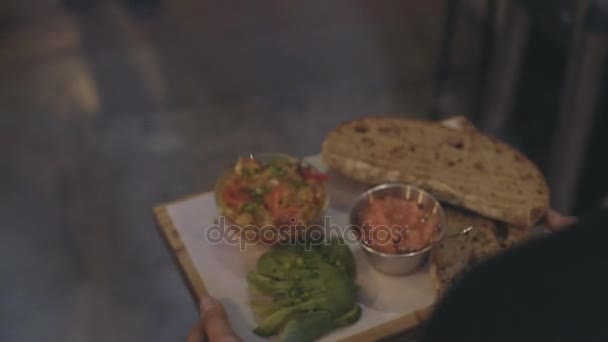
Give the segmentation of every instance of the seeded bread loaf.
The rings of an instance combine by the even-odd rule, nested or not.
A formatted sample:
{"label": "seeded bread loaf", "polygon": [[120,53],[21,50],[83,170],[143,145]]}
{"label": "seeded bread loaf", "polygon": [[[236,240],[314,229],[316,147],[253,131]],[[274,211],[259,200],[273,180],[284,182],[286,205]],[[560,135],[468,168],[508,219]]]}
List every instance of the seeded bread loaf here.
{"label": "seeded bread loaf", "polygon": [[505,144],[479,132],[471,124],[455,123],[460,129],[448,127],[445,123],[395,118],[374,118],[359,119],[344,123],[330,132],[323,143],[322,154],[324,162],[333,169],[347,177],[371,184],[390,182],[402,182],[416,185],[430,192],[441,201],[465,208],[484,216],[518,226],[531,226],[544,216],[548,207],[549,192],[545,179],[535,165],[519,152]]}
{"label": "seeded bread loaf", "polygon": [[476,214],[449,206],[444,207],[446,220],[445,235],[455,234],[469,225],[475,225],[474,229],[465,236],[444,240],[432,248],[430,256],[430,272],[433,283],[438,294],[440,296],[456,281],[464,274],[483,261],[529,238],[529,229],[513,227],[484,218]]}

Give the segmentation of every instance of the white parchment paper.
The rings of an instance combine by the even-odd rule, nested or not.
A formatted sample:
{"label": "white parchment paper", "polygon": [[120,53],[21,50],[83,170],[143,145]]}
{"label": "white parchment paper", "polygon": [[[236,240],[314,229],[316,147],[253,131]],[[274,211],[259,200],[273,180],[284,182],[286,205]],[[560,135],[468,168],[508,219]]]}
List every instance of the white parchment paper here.
{"label": "white parchment paper", "polygon": [[[249,305],[246,277],[247,272],[254,269],[258,257],[265,251],[267,247],[249,246],[244,250],[238,245],[230,245],[226,243],[212,243],[214,237],[210,231],[217,217],[217,213],[213,193],[206,193],[168,206],[167,210],[176,230],[210,294],[222,301],[235,330],[245,341],[260,341],[264,340],[251,333],[256,324]],[[324,336],[323,341],[333,341],[354,335],[412,312],[428,307],[434,300],[434,293],[427,269],[424,268],[412,275],[397,277],[386,276],[371,268],[358,246],[351,246],[357,262],[357,281],[361,288],[358,300],[363,310],[361,319],[358,323]],[[348,209],[358,194],[366,188],[332,174],[328,189],[331,202],[328,214],[334,224],[345,228],[348,223]],[[321,169],[325,169],[317,156],[306,159]]]}

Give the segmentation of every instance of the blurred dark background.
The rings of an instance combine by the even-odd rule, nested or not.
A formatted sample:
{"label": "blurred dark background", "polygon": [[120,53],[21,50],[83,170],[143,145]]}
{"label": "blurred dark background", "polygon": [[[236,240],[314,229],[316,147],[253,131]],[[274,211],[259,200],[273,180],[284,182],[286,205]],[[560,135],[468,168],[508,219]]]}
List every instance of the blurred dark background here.
{"label": "blurred dark background", "polygon": [[364,1],[224,1],[176,0],[169,1],[5,0],[0,5],[0,215],[3,223],[0,230],[0,341],[182,341],[197,312],[153,224],[151,206],[180,196],[209,190],[223,165],[244,151],[283,151],[298,155],[317,154],[326,132],[344,120],[367,115],[389,115],[436,119],[455,114],[469,116],[481,129],[522,149],[544,170],[552,186],[554,206],[564,212],[580,214],[601,202],[608,191],[606,157],[608,148],[605,89],[606,39],[605,1],[494,1],[490,0]]}

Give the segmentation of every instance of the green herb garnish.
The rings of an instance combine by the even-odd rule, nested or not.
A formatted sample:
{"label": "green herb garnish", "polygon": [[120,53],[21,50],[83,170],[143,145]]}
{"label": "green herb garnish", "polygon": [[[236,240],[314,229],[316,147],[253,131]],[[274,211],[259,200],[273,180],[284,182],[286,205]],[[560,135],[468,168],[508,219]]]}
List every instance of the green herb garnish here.
{"label": "green herb garnish", "polygon": [[250,196],[251,196],[254,202],[261,203],[263,202],[263,194],[259,193],[254,190],[250,192]]}
{"label": "green herb garnish", "polygon": [[285,162],[283,159],[277,158],[268,163],[266,167],[271,170],[272,174],[277,177],[285,175],[288,171],[284,168],[285,166]]}
{"label": "green herb garnish", "polygon": [[293,182],[292,180],[292,185],[297,189],[299,189],[305,186],[306,184],[307,183],[301,180],[294,180]]}
{"label": "green herb garnish", "polygon": [[253,202],[247,202],[241,206],[241,211],[252,213],[255,213],[260,207],[261,206],[257,203]]}
{"label": "green herb garnish", "polygon": [[278,177],[282,176],[286,174],[286,170],[280,167],[280,166],[275,165],[271,165],[269,166],[273,174],[273,175]]}
{"label": "green herb garnish", "polygon": [[263,185],[261,186],[256,188],[249,191],[250,196],[251,196],[254,201],[255,202],[262,203],[264,195],[271,189],[267,186]]}

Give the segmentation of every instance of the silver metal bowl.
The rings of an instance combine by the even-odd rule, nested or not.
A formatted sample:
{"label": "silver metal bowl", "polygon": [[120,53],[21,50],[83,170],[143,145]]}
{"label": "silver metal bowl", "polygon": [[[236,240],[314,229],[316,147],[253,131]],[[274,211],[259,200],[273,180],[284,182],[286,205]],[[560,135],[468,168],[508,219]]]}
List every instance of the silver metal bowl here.
{"label": "silver metal bowl", "polygon": [[351,227],[361,227],[360,214],[369,204],[369,198],[400,197],[417,202],[420,208],[430,215],[439,215],[439,227],[433,241],[426,247],[420,250],[399,254],[387,254],[376,250],[362,242],[360,244],[362,250],[372,266],[379,271],[385,274],[395,276],[408,274],[414,271],[426,262],[428,255],[434,244],[442,239],[445,228],[445,215],[440,203],[432,196],[425,191],[410,185],[389,183],[376,186],[368,190],[359,196],[350,212],[350,221]]}

